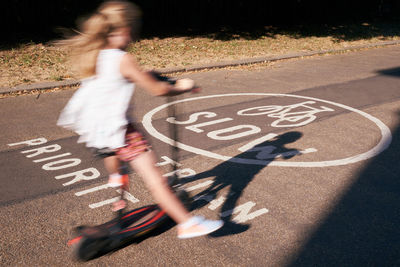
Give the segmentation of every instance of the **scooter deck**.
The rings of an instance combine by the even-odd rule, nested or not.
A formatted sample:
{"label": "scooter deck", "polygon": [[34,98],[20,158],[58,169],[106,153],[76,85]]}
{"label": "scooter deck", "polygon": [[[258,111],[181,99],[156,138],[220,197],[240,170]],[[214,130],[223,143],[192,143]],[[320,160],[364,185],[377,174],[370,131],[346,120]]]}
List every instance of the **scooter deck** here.
{"label": "scooter deck", "polygon": [[82,237],[93,239],[105,238],[109,237],[112,238],[118,237],[122,238],[139,236],[159,225],[169,216],[157,205],[149,205],[123,213],[120,218],[114,218],[113,220],[97,226],[79,226],[75,228],[76,237],[68,242],[68,245],[72,245],[80,241]]}

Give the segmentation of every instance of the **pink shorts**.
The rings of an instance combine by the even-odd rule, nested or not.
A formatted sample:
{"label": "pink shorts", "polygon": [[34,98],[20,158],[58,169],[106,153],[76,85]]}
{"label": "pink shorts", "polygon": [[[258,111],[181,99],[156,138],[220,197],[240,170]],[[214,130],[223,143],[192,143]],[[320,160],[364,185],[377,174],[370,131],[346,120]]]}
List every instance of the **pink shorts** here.
{"label": "pink shorts", "polygon": [[120,160],[128,162],[133,160],[139,156],[141,154],[145,152],[150,151],[151,146],[148,143],[144,136],[131,125],[129,125],[126,132],[125,143],[127,144],[123,147],[115,149],[116,154]]}

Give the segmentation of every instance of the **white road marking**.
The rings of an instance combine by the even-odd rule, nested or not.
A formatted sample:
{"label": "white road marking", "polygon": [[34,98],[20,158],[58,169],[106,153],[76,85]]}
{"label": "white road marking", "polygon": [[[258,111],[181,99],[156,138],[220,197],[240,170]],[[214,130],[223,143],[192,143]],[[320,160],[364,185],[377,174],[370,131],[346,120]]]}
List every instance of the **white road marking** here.
{"label": "white road marking", "polygon": [[102,190],[109,188],[108,184],[103,184],[105,185],[98,186],[85,190],[78,192],[75,193],[76,196],[80,196],[91,193]]}
{"label": "white road marking", "polygon": [[113,203],[121,199],[119,198],[121,197],[113,197],[115,198],[108,199],[100,202],[94,203],[89,205],[90,208],[93,209],[101,207],[105,205],[108,205]]}
{"label": "white road marking", "polygon": [[265,208],[260,209],[252,212],[250,214],[250,210],[257,204],[249,200],[249,202],[243,204],[236,207],[232,210],[225,211],[221,213],[221,217],[226,217],[235,214],[239,213],[236,217],[231,220],[235,222],[238,223],[243,223],[249,220],[251,220],[261,215],[269,212],[269,210]]}
{"label": "white road marking", "polygon": [[189,192],[192,191],[197,190],[197,189],[205,187],[212,184],[215,181],[209,180],[204,182],[203,182],[193,186],[186,188],[185,190]]}
{"label": "white road marking", "polygon": [[[224,94],[204,96],[184,99],[171,102],[157,107],[145,114],[142,121],[144,128],[154,137],[168,144],[173,145],[190,152],[216,159],[224,161],[228,161],[245,164],[265,165],[287,167],[322,167],[346,165],[368,159],[377,155],[389,147],[392,140],[392,136],[389,128],[378,119],[364,112],[342,104],[316,98],[303,96],[284,94],[260,93],[237,93],[233,94]],[[381,139],[373,148],[363,153],[355,155],[350,157],[333,160],[324,161],[306,162],[282,161],[275,161],[252,159],[237,158],[230,156],[221,155],[213,152],[198,148],[175,141],[157,131],[152,124],[152,119],[153,115],[171,105],[187,102],[213,98],[228,97],[232,96],[268,96],[289,97],[324,102],[356,113],[375,123],[381,133]]]}
{"label": "white road marking", "polygon": [[32,161],[36,163],[45,161],[54,159],[63,157],[73,155],[70,153],[66,153],[62,154],[54,156],[44,158]]}

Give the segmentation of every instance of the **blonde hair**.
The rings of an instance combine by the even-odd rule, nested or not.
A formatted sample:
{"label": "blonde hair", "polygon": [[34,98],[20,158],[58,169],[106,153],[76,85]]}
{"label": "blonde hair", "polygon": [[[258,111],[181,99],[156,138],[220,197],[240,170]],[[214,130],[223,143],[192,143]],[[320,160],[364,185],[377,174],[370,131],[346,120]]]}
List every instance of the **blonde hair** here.
{"label": "blonde hair", "polygon": [[83,22],[77,35],[57,43],[68,48],[71,52],[71,62],[81,78],[89,77],[95,75],[97,58],[100,51],[102,49],[107,45],[107,39],[108,35],[119,28],[130,27],[134,30],[140,26],[141,10],[135,5],[125,1],[107,1],[100,6],[87,20]]}

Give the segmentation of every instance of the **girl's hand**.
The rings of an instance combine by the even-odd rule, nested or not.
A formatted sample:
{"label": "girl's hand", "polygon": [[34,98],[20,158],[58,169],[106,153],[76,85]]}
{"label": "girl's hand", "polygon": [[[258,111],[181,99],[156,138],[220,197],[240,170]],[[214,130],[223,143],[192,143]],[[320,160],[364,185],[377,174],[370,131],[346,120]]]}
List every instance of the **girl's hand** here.
{"label": "girl's hand", "polygon": [[194,93],[198,93],[201,90],[200,87],[196,87],[194,82],[193,80],[188,78],[183,78],[185,79],[181,79],[177,80],[174,86],[175,90],[185,92],[190,91]]}

